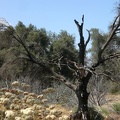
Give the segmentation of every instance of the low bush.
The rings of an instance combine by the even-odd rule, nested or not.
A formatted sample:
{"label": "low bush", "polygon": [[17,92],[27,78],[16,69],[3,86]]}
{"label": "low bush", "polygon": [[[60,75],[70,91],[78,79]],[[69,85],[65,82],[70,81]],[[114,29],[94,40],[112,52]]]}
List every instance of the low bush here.
{"label": "low bush", "polygon": [[90,117],[91,120],[104,120],[104,118],[101,114],[101,113],[96,110],[95,108],[91,107],[89,107]]}
{"label": "low bush", "polygon": [[120,84],[114,84],[111,90],[110,89],[110,93],[115,94],[120,94]]}

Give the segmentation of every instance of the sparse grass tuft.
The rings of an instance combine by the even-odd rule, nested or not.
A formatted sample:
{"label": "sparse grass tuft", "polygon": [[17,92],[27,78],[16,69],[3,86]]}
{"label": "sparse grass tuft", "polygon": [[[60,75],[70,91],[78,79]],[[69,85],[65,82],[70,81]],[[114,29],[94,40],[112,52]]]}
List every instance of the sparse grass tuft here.
{"label": "sparse grass tuft", "polygon": [[113,108],[117,114],[120,114],[120,103],[115,103],[114,105],[113,103]]}
{"label": "sparse grass tuft", "polygon": [[109,111],[106,109],[101,107],[100,110],[101,108],[101,113],[107,116],[108,114],[109,116]]}

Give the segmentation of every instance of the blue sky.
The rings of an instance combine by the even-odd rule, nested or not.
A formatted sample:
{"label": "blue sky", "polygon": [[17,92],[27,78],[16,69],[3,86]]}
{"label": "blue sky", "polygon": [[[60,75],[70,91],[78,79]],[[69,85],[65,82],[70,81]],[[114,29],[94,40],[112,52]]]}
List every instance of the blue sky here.
{"label": "blue sky", "polygon": [[[37,27],[38,28],[46,28],[47,31],[51,30],[50,31],[58,33],[61,31],[59,30],[64,30],[68,31],[68,33],[75,35],[77,39],[76,42],[79,38],[77,28],[74,22],[74,19],[79,20],[77,21],[81,22],[81,18],[84,13],[85,17],[85,23],[84,28],[90,30],[88,29],[94,28],[98,28],[104,31],[105,32],[107,32],[108,25],[110,24],[113,19],[115,15],[115,11],[114,10],[117,0],[0,0],[0,5],[1,3],[0,10],[0,18],[5,18],[11,25],[15,26],[18,22],[18,21],[22,21],[25,25],[29,25],[31,23]],[[86,37],[87,33],[87,31],[85,34]]]}

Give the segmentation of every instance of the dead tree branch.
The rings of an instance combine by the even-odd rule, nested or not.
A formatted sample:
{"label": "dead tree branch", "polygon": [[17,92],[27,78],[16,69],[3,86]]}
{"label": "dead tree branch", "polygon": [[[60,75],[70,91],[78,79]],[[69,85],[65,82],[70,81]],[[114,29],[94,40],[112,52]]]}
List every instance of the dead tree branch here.
{"label": "dead tree branch", "polygon": [[91,67],[95,68],[101,64],[109,60],[117,58],[120,58],[120,52],[118,53],[116,53],[108,55],[106,58],[102,59]]}
{"label": "dead tree branch", "polygon": [[90,38],[90,32],[91,31],[87,30],[88,34],[88,38],[86,42],[85,42],[83,34],[83,30],[84,18],[84,14],[82,18],[82,22],[80,25],[79,22],[76,20],[74,20],[74,21],[77,26],[80,38],[80,42],[78,43],[79,51],[79,55],[80,65],[81,63],[84,67],[84,64],[85,60],[84,62],[85,57],[85,53],[88,42],[89,44]]}
{"label": "dead tree branch", "polygon": [[90,31],[86,29],[88,33],[88,38],[85,44],[85,48],[86,48],[88,43],[89,43],[90,39]]}
{"label": "dead tree branch", "polygon": [[82,21],[81,26],[77,20],[74,20],[74,21],[78,28],[78,30],[80,37],[80,42],[78,43],[79,49],[79,58],[80,62],[84,67],[84,63],[85,51],[85,46],[84,42],[83,29],[84,20],[84,16],[82,17]]}
{"label": "dead tree branch", "polygon": [[[106,48],[110,42],[111,40],[112,42],[112,39],[114,36],[116,32],[116,30],[117,32],[120,26],[120,16],[117,16],[115,20],[114,19],[113,27],[112,31],[111,31],[109,36],[107,40],[103,46],[102,45],[101,51],[101,55]],[[116,23],[116,24],[115,25],[115,23]]]}
{"label": "dead tree branch", "polygon": [[101,49],[98,54],[98,59],[97,63],[95,63],[92,67],[94,68],[98,66],[102,63],[103,63],[108,60],[111,59],[116,58],[114,57],[119,57],[119,54],[113,54],[111,57],[111,55],[106,58],[103,59],[102,56],[103,53],[106,48],[109,44],[114,38],[114,36],[118,33],[120,28],[119,29],[120,25],[120,15],[118,15],[115,19],[113,23],[112,28],[109,34],[108,38],[101,48]]}
{"label": "dead tree branch", "polygon": [[67,86],[74,91],[76,90],[76,85],[72,84],[74,83],[69,82],[69,80],[65,80],[67,79],[61,75],[56,73],[56,72],[53,71],[53,75],[55,76],[52,76],[52,78],[58,80],[62,82]]}

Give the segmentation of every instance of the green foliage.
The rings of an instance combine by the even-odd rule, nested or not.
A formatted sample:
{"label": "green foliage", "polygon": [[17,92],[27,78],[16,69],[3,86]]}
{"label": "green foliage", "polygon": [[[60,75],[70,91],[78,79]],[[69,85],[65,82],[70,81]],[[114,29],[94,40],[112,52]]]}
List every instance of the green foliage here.
{"label": "green foliage", "polygon": [[3,65],[6,53],[6,50],[4,49],[0,51],[0,67]]}
{"label": "green foliage", "polygon": [[20,37],[20,38],[25,39],[26,39],[27,31],[26,27],[20,20],[17,25],[16,24],[15,29],[17,33]]}
{"label": "green foliage", "polygon": [[120,114],[120,103],[116,103],[112,105],[113,108],[117,114]]}
{"label": "green foliage", "polygon": [[[55,59],[59,59],[62,55],[65,58],[69,58],[69,59],[77,61],[77,51],[74,45],[74,42],[75,38],[71,35],[65,31],[61,31],[58,35],[56,33],[48,32],[44,28],[38,29],[33,25],[31,24],[28,25],[30,26],[25,26],[20,20],[15,27],[16,28],[9,27],[3,31],[0,31],[0,42],[1,40],[0,49],[0,55],[1,55],[0,59],[1,73],[2,77],[7,78],[10,76],[9,78],[15,78],[16,76],[18,77],[23,73],[27,75],[28,74],[31,76],[36,78],[37,79],[46,79],[44,78],[49,72],[43,68],[34,64],[30,63],[26,58],[28,58],[27,53],[23,46],[19,44],[19,42],[14,39],[13,35],[21,39],[21,40],[25,45],[26,47],[34,57],[35,58],[39,61],[47,64],[47,61]],[[62,73],[68,77],[70,77],[70,75],[72,75],[68,69],[64,67],[63,66],[61,73]],[[26,59],[21,59],[21,58],[25,58]],[[50,84],[50,82],[47,83]]]}
{"label": "green foliage", "polygon": [[14,41],[11,35],[14,34],[14,29],[11,27],[8,28],[4,31],[0,31],[0,50],[5,49],[7,49],[14,45]]}
{"label": "green foliage", "polygon": [[[108,33],[106,34],[102,32],[98,29],[96,28],[92,28],[91,31],[92,46],[89,50],[90,55],[91,53],[90,59],[91,57],[91,62],[94,63],[96,63],[98,61],[99,57],[99,52],[100,52],[102,47],[107,39],[108,35]],[[106,80],[110,80],[110,77],[113,78],[114,81],[118,81],[120,79],[119,75],[120,71],[119,67],[120,69],[120,59],[116,58],[112,59],[110,59],[99,66],[96,70],[96,72],[101,73],[105,73],[106,75]],[[103,53],[101,57],[101,59],[108,58],[109,55],[119,52],[120,48],[119,50],[119,42],[118,42],[120,38],[119,36],[114,36],[114,38],[109,44]]]}
{"label": "green foliage", "polygon": [[[45,48],[43,49],[47,48],[50,42],[48,37],[47,34],[46,30],[42,28],[43,29],[38,30],[34,30],[34,29],[29,32],[27,37],[27,41],[36,43],[37,44],[41,45],[41,47]],[[29,28],[28,27],[28,29],[29,29]]]}
{"label": "green foliage", "polygon": [[107,35],[106,35],[101,32],[100,31],[100,30],[96,28],[92,28],[91,31],[92,47],[89,49],[90,54],[91,52],[92,62],[96,62],[98,59],[98,54],[102,46],[105,41],[105,39]]}
{"label": "green foliage", "polygon": [[77,51],[74,45],[74,42],[75,38],[71,35],[69,34],[65,31],[61,31],[56,38],[56,40],[54,40],[51,47],[51,51],[54,57],[63,56],[64,58],[68,58],[68,59],[77,61]]}
{"label": "green foliage", "polygon": [[16,49],[15,47],[11,47],[8,49],[4,49],[1,51],[0,52],[1,58],[2,60],[1,65],[1,69],[0,73],[2,77],[2,78],[6,78],[10,80],[11,79],[18,75],[19,74],[23,72],[23,66],[22,68],[23,64],[23,61],[20,59],[18,59],[19,53]]}
{"label": "green foliage", "polygon": [[47,49],[48,48],[50,44],[50,40],[47,34],[47,31],[46,30],[42,28],[42,29],[39,30],[40,41],[40,45],[44,48],[42,49]]}
{"label": "green foliage", "polygon": [[110,93],[115,94],[120,94],[120,84],[116,83],[112,85],[112,90],[111,88]]}
{"label": "green foliage", "polygon": [[[75,61],[77,62],[78,60],[78,56],[77,54],[78,52],[75,47],[74,42],[75,39],[74,36],[73,36],[68,33],[66,32],[68,31],[61,31],[55,38],[51,45],[50,50],[51,50],[50,52],[53,60],[54,59],[58,59],[62,57],[63,59],[66,58],[70,60]],[[60,72],[67,77],[72,78],[72,76],[73,76],[71,72],[68,68],[67,66],[62,66],[61,70]],[[63,65],[65,62],[66,61],[62,61]]]}

